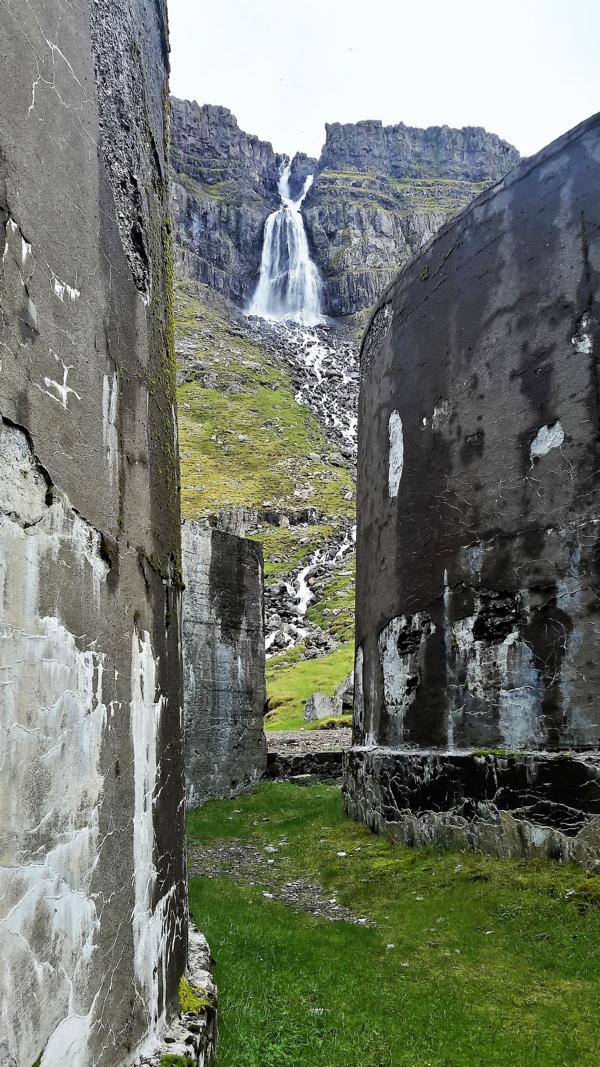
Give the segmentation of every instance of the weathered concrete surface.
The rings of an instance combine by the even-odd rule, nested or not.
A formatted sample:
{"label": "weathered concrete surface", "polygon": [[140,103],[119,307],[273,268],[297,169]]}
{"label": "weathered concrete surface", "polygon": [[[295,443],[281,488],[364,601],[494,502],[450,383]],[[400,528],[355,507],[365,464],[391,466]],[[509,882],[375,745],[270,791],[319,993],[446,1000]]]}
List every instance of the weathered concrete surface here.
{"label": "weathered concrete surface", "polygon": [[142,1053],[134,1067],[163,1067],[163,1056],[180,1056],[188,1067],[213,1067],[216,1056],[217,1032],[217,989],[214,981],[212,956],[206,939],[191,922],[188,932],[188,960],[186,976],[192,994],[199,999],[201,1006],[196,1010],[183,1011],[173,1019],[156,1047],[149,1053]]}
{"label": "weathered concrete surface", "polygon": [[184,615],[185,764],[187,801],[190,806],[201,804],[210,797],[229,797],[250,788],[262,777],[266,763],[266,743],[263,726],[266,699],[263,600],[263,571],[262,548],[258,543],[188,521],[183,521]]}
{"label": "weathered concrete surface", "polygon": [[2,4],[0,159],[0,630],[0,1063],[110,1067],[131,1062],[142,1042],[153,1037],[175,1004],[186,952],[186,901],[183,848],[183,771],[178,500],[173,371],[166,318],[168,265],[166,140],[167,48],[164,5],[137,0],[104,0],[67,8],[60,0]]}
{"label": "weathered concrete surface", "polygon": [[354,744],[394,749],[402,746],[547,750],[598,748],[600,735],[598,636],[598,469],[600,457],[597,353],[599,349],[600,205],[597,194],[600,159],[600,116],[595,116],[523,164],[448,225],[398,277],[376,309],[363,345],[359,430],[357,645]]}

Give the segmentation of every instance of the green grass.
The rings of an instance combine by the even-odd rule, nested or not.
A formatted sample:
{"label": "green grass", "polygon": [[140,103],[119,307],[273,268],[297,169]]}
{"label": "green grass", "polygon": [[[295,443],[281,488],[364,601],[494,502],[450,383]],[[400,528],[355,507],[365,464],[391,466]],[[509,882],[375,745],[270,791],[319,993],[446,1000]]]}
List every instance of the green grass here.
{"label": "green grass", "polygon": [[298,566],[305,562],[323,540],[332,535],[334,529],[332,525],[321,524],[321,525],[290,527],[280,527],[266,526],[259,532],[249,535],[251,539],[262,543],[265,560],[265,579],[269,585],[269,579],[276,581],[289,574]]}
{"label": "green grass", "polygon": [[278,875],[282,880],[304,877],[318,882],[341,903],[378,921],[376,929],[326,923],[262,896],[261,888],[230,879],[191,880],[189,902],[194,919],[207,935],[215,958],[220,1001],[218,1067],[462,1067],[592,1067],[600,1061],[598,974],[600,923],[600,878],[586,877],[580,869],[541,862],[503,861],[480,855],[408,849],[392,845],[343,817],[339,790],[324,786],[300,787],[270,782],[251,795],[228,802],[212,802],[188,815],[189,834],[205,843],[234,838],[262,847],[275,842]]}
{"label": "green grass", "polygon": [[270,730],[294,730],[304,726],[304,705],[309,696],[316,691],[332,696],[338,686],[353,668],[354,646],[352,642],[347,642],[328,655],[317,659],[297,661],[302,651],[299,647],[290,652],[275,656],[267,662],[267,692],[270,708],[265,721],[265,729]]}
{"label": "green grass", "polygon": [[[178,367],[195,378],[178,386],[179,434],[183,516],[193,518],[238,505],[252,507],[267,504],[282,507],[315,506],[328,517],[351,516],[353,504],[343,498],[354,487],[350,470],[331,465],[327,458],[331,452],[323,430],[309,409],[296,403],[294,386],[281,360],[243,335],[236,324],[229,321],[225,302],[191,282],[179,282],[177,287],[176,324],[179,337],[192,342],[192,351]],[[197,372],[191,365],[192,358],[200,361],[204,368]],[[316,461],[308,457],[312,454],[326,457]],[[305,493],[300,499],[294,494],[297,488]]]}
{"label": "green grass", "polygon": [[346,713],[330,717],[317,721],[312,728],[316,730],[323,730],[336,729],[340,727],[346,727],[350,728],[352,725],[353,717],[351,713]]}

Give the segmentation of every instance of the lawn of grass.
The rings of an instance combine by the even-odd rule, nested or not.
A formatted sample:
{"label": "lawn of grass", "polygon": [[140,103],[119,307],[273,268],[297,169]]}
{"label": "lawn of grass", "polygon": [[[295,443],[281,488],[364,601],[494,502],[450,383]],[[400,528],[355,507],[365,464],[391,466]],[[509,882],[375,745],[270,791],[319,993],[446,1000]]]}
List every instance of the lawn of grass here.
{"label": "lawn of grass", "polygon": [[303,648],[299,646],[289,652],[274,657],[267,661],[267,694],[270,708],[265,720],[265,729],[270,730],[294,730],[304,726],[304,705],[310,695],[319,692],[332,696],[339,685],[353,669],[354,647],[353,642],[348,641],[328,655],[317,659],[299,660]]}
{"label": "lawn of grass", "polygon": [[470,854],[408,849],[392,845],[344,817],[339,790],[324,785],[304,787],[269,782],[250,795],[230,802],[212,802],[188,815],[188,834],[208,845],[224,838],[278,848],[275,858],[282,878],[308,878],[321,884],[345,906],[378,922],[374,929],[316,919],[262,896],[259,874],[255,886],[229,879],[190,881],[190,909],[195,920],[208,937],[215,960],[220,1004],[218,1067],[502,1067],[592,1067],[600,1061],[598,965],[600,951],[600,878],[586,877],[580,869],[544,862],[506,861]]}

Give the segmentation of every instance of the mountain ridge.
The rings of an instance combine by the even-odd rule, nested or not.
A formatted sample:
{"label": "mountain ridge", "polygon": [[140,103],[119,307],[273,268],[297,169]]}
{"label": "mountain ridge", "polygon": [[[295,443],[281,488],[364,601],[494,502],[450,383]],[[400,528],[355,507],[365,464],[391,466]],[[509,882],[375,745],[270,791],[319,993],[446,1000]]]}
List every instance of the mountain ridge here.
{"label": "mountain ridge", "polygon": [[[324,282],[325,313],[334,318],[357,315],[374,303],[405,261],[434,235],[439,226],[519,161],[519,154],[508,142],[480,127],[431,126],[425,129],[399,124],[385,127],[380,120],[363,120],[357,123],[329,123],[319,160],[298,152],[291,160],[291,193],[296,196],[310,172],[315,177],[302,209],[310,249]],[[241,130],[231,110],[215,105],[202,105],[172,97],[172,199],[176,228],[176,256],[179,275],[208,285],[243,307],[249,302],[258,280],[264,225],[269,214],[279,206],[277,183],[282,165],[290,158],[274,151],[271,144]]]}

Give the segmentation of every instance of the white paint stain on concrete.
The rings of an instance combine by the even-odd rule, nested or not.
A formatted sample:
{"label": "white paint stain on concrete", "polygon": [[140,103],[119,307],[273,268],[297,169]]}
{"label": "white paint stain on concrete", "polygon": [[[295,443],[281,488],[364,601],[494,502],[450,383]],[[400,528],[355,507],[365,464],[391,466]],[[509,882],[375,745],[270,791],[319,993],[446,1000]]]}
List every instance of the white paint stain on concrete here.
{"label": "white paint stain on concrete", "polygon": [[[99,570],[107,571],[98,554],[98,537],[62,499],[46,505],[46,481],[37,470],[25,435],[18,428],[2,426],[3,465],[0,498],[0,777],[5,782],[10,772],[10,788],[0,792],[0,825],[10,831],[4,834],[0,878],[0,1002],[23,1005],[3,1019],[2,1034],[9,1062],[34,1063],[43,1049],[42,1067],[58,1067],[66,1062],[88,1065],[87,1041],[94,1005],[88,990],[89,971],[96,944],[99,919],[92,883],[99,854],[99,814],[104,784],[99,762],[108,711],[102,692],[104,655],[71,633],[59,619],[40,608],[49,571],[63,565],[74,571],[74,580],[84,588],[95,586]],[[19,498],[24,505],[19,513],[14,506]]]}
{"label": "white paint stain on concrete", "polygon": [[451,413],[451,408],[449,399],[441,398],[435,406],[432,415],[432,428],[434,432],[443,432],[448,426]]}
{"label": "white paint stain on concrete", "polygon": [[79,400],[80,396],[73,388],[68,385],[68,374],[73,368],[71,365],[67,366],[60,357],[50,349],[50,353],[56,362],[61,364],[62,372],[62,383],[45,376],[43,380],[46,387],[44,390],[39,385],[38,388],[52,399],[58,402],[66,411],[68,404],[68,399],[71,394]]}
{"label": "white paint stain on concrete", "polygon": [[530,456],[531,460],[545,456],[552,450],[561,447],[565,439],[565,435],[560,420],[556,420],[554,423],[541,426],[532,440],[530,444]]}
{"label": "white paint stain on concrete", "polygon": [[453,720],[452,735],[461,722],[464,726],[472,717],[474,724],[483,720],[493,722],[495,712],[497,719],[497,728],[502,744],[510,748],[520,748],[539,743],[539,720],[543,695],[543,678],[535,667],[533,653],[516,628],[499,643],[475,638],[473,632],[481,607],[480,599],[476,597],[474,614],[448,625],[452,652],[452,669],[449,674],[449,690],[454,696],[449,718]]}
{"label": "white paint stain on concrete", "polygon": [[[427,613],[419,613],[412,616],[401,615],[392,619],[379,635],[378,645],[384,685],[384,698],[387,711],[394,718],[396,731],[395,742],[400,743],[404,740],[404,725],[406,712],[416,699],[420,678],[422,652],[427,639],[437,630]],[[412,648],[411,652],[403,652],[402,647],[406,644]]]}
{"label": "white paint stain on concrete", "polygon": [[166,1005],[161,1000],[161,991],[165,990],[168,956],[165,932],[167,914],[175,886],[153,906],[157,876],[155,864],[154,806],[158,788],[158,735],[163,706],[163,697],[158,693],[157,663],[154,657],[149,633],[132,633],[132,652],[131,735],[134,757],[134,806],[133,839],[135,905],[133,916],[134,970],[142,993],[149,1025],[156,1035],[165,1023]]}
{"label": "white paint stain on concrete", "polygon": [[364,661],[364,655],[362,646],[358,646],[355,656],[354,675],[354,696],[353,711],[354,721],[357,727],[362,731],[364,728],[364,681],[363,677]]}
{"label": "white paint stain on concrete", "polygon": [[592,333],[593,321],[590,314],[586,311],[583,315],[571,340],[576,352],[588,355],[592,353],[593,349],[593,337]]}
{"label": "white paint stain on concrete", "polygon": [[402,475],[404,462],[404,447],[402,421],[398,411],[392,411],[389,417],[388,426],[389,444],[388,467],[388,489],[389,497],[393,498],[397,496]]}
{"label": "white paint stain on concrete", "polygon": [[118,404],[119,392],[117,375],[115,371],[110,379],[106,374],[103,379],[102,412],[103,434],[103,442],[109,470],[110,479],[113,484],[117,482],[119,470],[119,445],[117,421],[118,417]]}
{"label": "white paint stain on concrete", "polygon": [[60,301],[64,303],[68,301],[73,302],[77,301],[81,295],[80,290],[74,287],[69,286],[67,283],[63,282],[55,275],[52,276],[52,283],[53,291]]}

